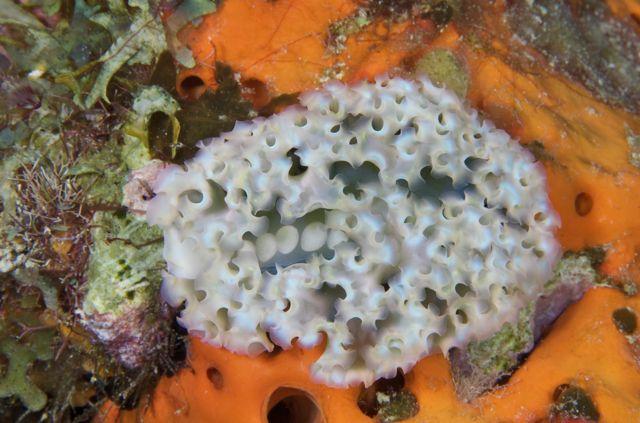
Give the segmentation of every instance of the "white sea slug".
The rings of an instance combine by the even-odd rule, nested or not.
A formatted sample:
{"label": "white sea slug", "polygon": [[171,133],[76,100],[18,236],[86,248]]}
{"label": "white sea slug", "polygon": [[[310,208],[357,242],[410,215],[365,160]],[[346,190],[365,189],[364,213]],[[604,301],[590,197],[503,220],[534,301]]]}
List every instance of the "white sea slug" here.
{"label": "white sea slug", "polygon": [[295,339],[304,348],[326,341],[324,352],[310,370],[317,380],[332,386],[346,386],[393,376],[399,367],[407,372],[422,356],[492,335],[506,322],[515,320],[520,306],[537,297],[551,274],[560,251],[552,233],[559,223],[547,196],[543,170],[522,146],[467,107],[451,92],[435,87],[427,80],[384,79],[352,86],[333,82],[300,97],[300,105],[267,118],[236,124],[233,131],[201,143],[199,153],[183,167],[172,166],[162,172],[147,212],[148,220],[164,229],[164,255],[167,265],[162,291],[165,299],[174,306],[186,303],[178,321],[208,342],[243,354],[256,354],[278,345],[287,349]]}

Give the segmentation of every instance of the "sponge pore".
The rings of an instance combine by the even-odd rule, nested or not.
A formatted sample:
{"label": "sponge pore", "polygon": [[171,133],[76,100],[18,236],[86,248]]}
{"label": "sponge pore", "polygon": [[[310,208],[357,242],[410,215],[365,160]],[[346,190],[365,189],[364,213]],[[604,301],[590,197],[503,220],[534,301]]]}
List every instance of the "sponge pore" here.
{"label": "sponge pore", "polygon": [[434,86],[427,80],[381,79],[349,86],[334,82],[301,96],[299,105],[267,118],[238,123],[231,132],[202,142],[197,156],[182,167],[173,165],[162,171],[147,211],[148,220],[164,229],[164,254],[167,264],[162,290],[164,298],[174,306],[185,304],[178,321],[208,342],[243,354],[257,354],[278,345],[286,349],[294,341],[306,348],[326,340],[326,349],[310,369],[317,380],[332,386],[346,386],[395,375],[398,368],[408,371],[423,356],[490,336],[506,322],[514,322],[522,305],[537,297],[551,274],[560,251],[553,233],[559,222],[549,203],[543,170],[527,150],[467,107],[451,92]]}

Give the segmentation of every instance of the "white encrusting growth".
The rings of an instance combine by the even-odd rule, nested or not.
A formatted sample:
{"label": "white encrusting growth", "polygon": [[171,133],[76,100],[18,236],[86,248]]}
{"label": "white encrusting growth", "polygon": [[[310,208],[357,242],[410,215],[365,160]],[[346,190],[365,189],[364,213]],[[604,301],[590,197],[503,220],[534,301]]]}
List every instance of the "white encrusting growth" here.
{"label": "white encrusting growth", "polygon": [[301,96],[301,105],[273,116],[236,124],[233,131],[203,142],[196,157],[183,168],[175,165],[162,172],[146,214],[149,221],[162,227],[165,235],[164,254],[168,266],[162,290],[165,299],[174,306],[186,303],[179,322],[209,342],[240,353],[255,354],[277,345],[288,348],[294,339],[305,348],[326,340],[325,352],[311,368],[315,378],[330,385],[345,386],[394,375],[398,367],[408,371],[422,356],[492,335],[505,321],[514,321],[520,306],[539,295],[560,253],[552,232],[559,222],[547,198],[543,170],[517,142],[466,107],[451,93],[423,79],[416,82],[395,78],[350,86],[334,83]]}

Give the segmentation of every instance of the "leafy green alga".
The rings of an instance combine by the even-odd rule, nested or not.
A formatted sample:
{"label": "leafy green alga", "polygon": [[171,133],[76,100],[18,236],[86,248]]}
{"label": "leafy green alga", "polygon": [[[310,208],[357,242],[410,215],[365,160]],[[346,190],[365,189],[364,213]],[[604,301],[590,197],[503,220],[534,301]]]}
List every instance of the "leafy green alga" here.
{"label": "leafy green alga", "polygon": [[32,411],[40,410],[47,404],[47,396],[29,377],[28,371],[36,360],[49,360],[53,358],[53,352],[54,330],[47,328],[43,328],[38,318],[38,312],[32,301],[35,297],[26,295],[12,310],[11,314],[0,317],[0,354],[4,356],[8,363],[4,374],[0,379],[0,398],[5,398],[16,395],[28,409]]}
{"label": "leafy green alga", "polygon": [[[114,20],[103,14],[93,17],[94,22],[101,24],[112,33],[115,40],[111,47],[97,60],[102,66],[94,84],[84,102],[85,107],[92,107],[100,97],[108,103],[107,87],[110,80],[123,65],[148,64],[154,64],[157,58],[167,47],[162,24],[159,17],[151,12],[149,2],[145,0],[129,0],[128,6],[135,10],[128,28],[122,30],[118,25],[114,25]],[[123,1],[114,0],[110,1],[110,12],[119,15],[129,16],[129,12]]]}
{"label": "leafy green alga", "polygon": [[[486,374],[501,375],[507,374],[517,366],[520,354],[527,353],[534,345],[533,316],[535,309],[535,302],[529,304],[520,311],[518,321],[514,324],[507,323],[495,334],[487,339],[470,343],[467,348],[471,362]],[[592,265],[591,259],[585,254],[568,254],[557,264],[554,275],[545,285],[545,294],[550,294],[560,284],[569,284],[584,283],[593,284],[597,282],[598,276]]]}

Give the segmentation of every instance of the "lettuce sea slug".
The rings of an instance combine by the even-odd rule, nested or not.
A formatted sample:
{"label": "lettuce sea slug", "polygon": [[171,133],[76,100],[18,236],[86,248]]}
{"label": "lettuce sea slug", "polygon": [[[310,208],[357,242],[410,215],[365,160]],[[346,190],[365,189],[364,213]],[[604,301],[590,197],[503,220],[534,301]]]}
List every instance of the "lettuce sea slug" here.
{"label": "lettuce sea slug", "polygon": [[270,117],[236,124],[233,131],[202,142],[197,156],[182,167],[175,165],[161,171],[147,210],[148,221],[164,229],[164,257],[167,263],[162,290],[164,298],[174,306],[185,304],[178,321],[210,343],[244,354],[257,354],[280,346],[287,349],[294,340],[305,348],[326,341],[326,349],[310,370],[318,381],[338,387],[394,376],[399,368],[408,371],[423,355],[460,346],[493,335],[506,322],[515,322],[521,307],[537,297],[552,274],[560,250],[553,233],[559,222],[547,196],[543,170],[522,146],[464,105],[455,95],[428,82],[384,78],[351,86],[333,82],[301,96],[300,104]]}

